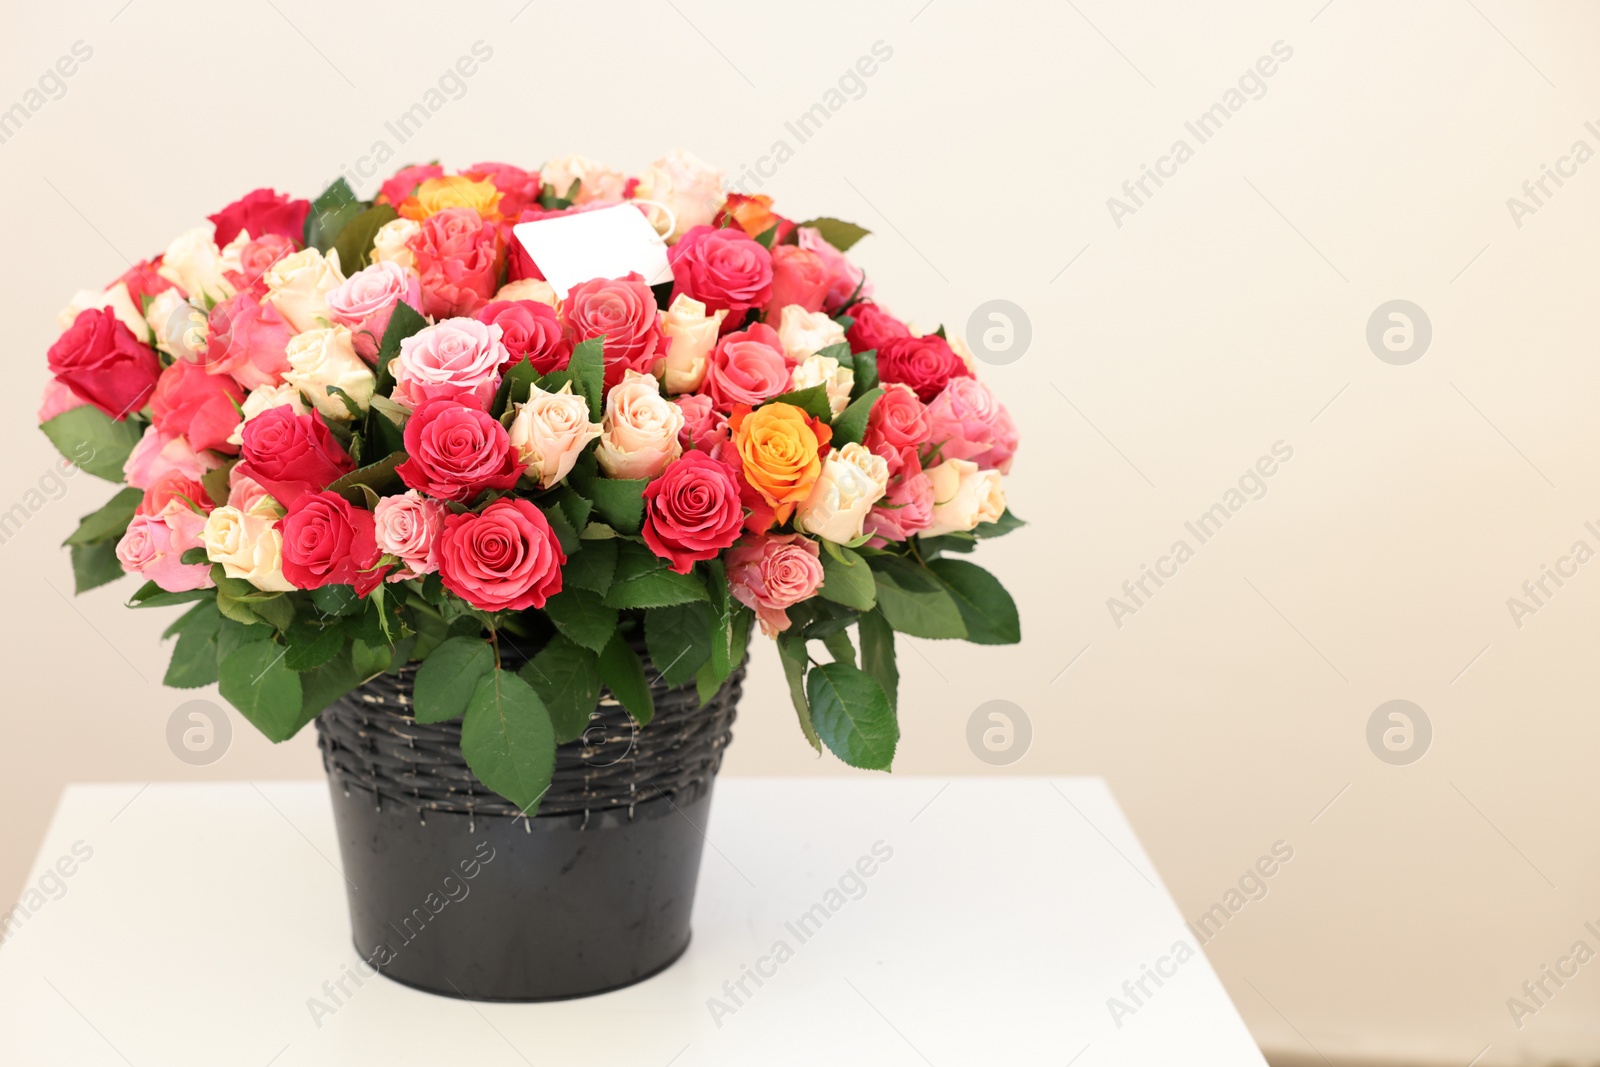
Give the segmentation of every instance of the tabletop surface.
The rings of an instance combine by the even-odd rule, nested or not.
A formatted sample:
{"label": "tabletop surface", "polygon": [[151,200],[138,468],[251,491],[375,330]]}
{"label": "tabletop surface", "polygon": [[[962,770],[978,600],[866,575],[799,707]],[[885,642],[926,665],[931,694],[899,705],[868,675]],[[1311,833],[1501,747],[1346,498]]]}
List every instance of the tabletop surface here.
{"label": "tabletop surface", "polygon": [[[90,1067],[294,1067],[337,1064],[436,1065],[618,1064],[639,1067],[848,1063],[917,1067],[968,1065],[1265,1065],[1245,1027],[1103,781],[1091,778],[884,778],[719,779],[686,955],[660,975],[621,991],[569,1002],[523,1005],[462,1003],[373,978],[332,1002],[323,988],[356,965],[326,785],[320,782],[74,785],[64,793],[0,952],[0,1064]],[[889,854],[830,918],[736,1008],[723,987],[788,936],[785,924],[831,894],[862,856]]]}

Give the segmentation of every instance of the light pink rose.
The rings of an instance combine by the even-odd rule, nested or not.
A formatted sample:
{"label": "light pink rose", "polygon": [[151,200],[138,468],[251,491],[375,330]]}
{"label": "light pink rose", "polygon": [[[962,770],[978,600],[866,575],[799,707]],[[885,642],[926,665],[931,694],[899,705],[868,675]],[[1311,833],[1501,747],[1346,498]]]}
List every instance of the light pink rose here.
{"label": "light pink rose", "polygon": [[686,394],[675,397],[674,401],[683,412],[684,423],[679,432],[679,441],[685,451],[694,450],[715,454],[720,446],[727,444],[730,439],[730,430],[725,416],[716,410],[710,397],[702,394]]}
{"label": "light pink rose", "polygon": [[726,556],[726,569],[730,590],[735,598],[755,611],[764,632],[770,636],[789,628],[787,608],[814,595],[824,576],[818,543],[797,534],[763,535],[735,546]]}
{"label": "light pink rose", "polygon": [[381,498],[374,510],[376,544],[382,552],[399,558],[401,566],[387,578],[391,582],[423,576],[438,570],[436,542],[448,512],[442,503],[425,499],[417,490],[408,490],[405,494]]}
{"label": "light pink rose", "polygon": [[943,460],[984,458],[989,461],[979,463],[980,468],[1008,469],[1017,445],[1017,433],[1009,414],[987,385],[972,377],[952,378],[927,407],[927,416],[930,429],[927,447]]}
{"label": "light pink rose", "polygon": [[549,392],[536,386],[532,388],[528,401],[517,406],[517,411],[508,429],[510,440],[521,461],[527,464],[526,477],[538,482],[541,488],[550,488],[567,477],[586,446],[602,434],[602,424],[590,422],[588,404],[584,397],[574,394],[569,381],[557,392]]}
{"label": "light pink rose", "polygon": [[823,306],[830,314],[838,311],[854,298],[860,300],[872,295],[873,285],[865,279],[864,272],[849,261],[846,255],[829,244],[815,228],[800,227],[797,239],[800,248],[813,252],[820,258],[828,279],[828,286]]}
{"label": "light pink rose", "polygon": [[[187,565],[180,563],[183,551],[200,543],[197,532],[193,544],[183,545],[171,526],[161,516],[135,515],[116,548],[116,556],[126,572],[139,574],[170,593],[211,587],[210,563]],[[204,516],[197,516],[203,529]]]}
{"label": "light pink rose", "polygon": [[403,302],[415,308],[421,305],[420,286],[418,277],[394,262],[377,262],[353,274],[327,295],[326,301],[331,320],[351,329],[357,353],[370,363],[374,359],[397,303]]}
{"label": "light pink rose", "polygon": [[289,367],[286,351],[288,343],[294,332],[274,305],[259,302],[252,293],[242,291],[235,296],[216,305],[209,314],[207,346],[203,359],[208,373],[229,375],[246,390],[279,384]]}
{"label": "light pink rose", "polygon": [[259,483],[241,471],[240,465],[235,465],[229,472],[229,491],[226,504],[247,515],[265,515],[270,514],[274,517],[280,517],[280,507],[267,490]]}
{"label": "light pink rose", "polygon": [[610,390],[606,400],[602,432],[596,456],[600,466],[609,477],[621,479],[647,479],[657,477],[669,463],[681,454],[679,435],[684,419],[682,409],[661,395],[659,382],[651,375],[628,370],[622,382]]}
{"label": "light pink rose", "polygon": [[502,342],[502,329],[497,325],[485,324],[469,318],[445,319],[401,341],[400,352],[390,367],[396,382],[392,399],[406,408],[414,409],[432,399],[451,399],[483,411],[490,407],[500,380],[499,367],[510,358]]}
{"label": "light pink rose", "polygon": [[179,434],[164,434],[152,425],[146,429],[140,440],[134,447],[124,465],[124,477],[130,486],[147,490],[164,474],[174,470],[187,479],[197,481],[208,471],[222,465],[222,459],[214,454],[195,451],[186,438]]}
{"label": "light pink rose", "polygon": [[75,408],[83,406],[87,403],[73,392],[70,387],[58,379],[52,378],[47,382],[37,415],[37,422],[42,424],[57,416]]}

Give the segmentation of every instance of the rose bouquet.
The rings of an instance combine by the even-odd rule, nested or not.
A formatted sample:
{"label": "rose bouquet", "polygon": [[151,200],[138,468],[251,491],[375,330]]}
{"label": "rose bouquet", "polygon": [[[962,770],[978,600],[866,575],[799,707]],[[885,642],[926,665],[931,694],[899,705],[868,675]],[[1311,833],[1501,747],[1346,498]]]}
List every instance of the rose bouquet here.
{"label": "rose bouquet", "polygon": [[[695,685],[707,701],[743,660],[753,624],[775,640],[805,737],[855,767],[888,768],[897,743],[895,633],[1002,644],[1021,639],[1015,606],[997,580],[960,556],[1015,527],[1000,484],[1017,446],[1017,430],[958,337],[914,331],[871,299],[872,286],[844,254],[867,231],[831,218],[798,224],[773,212],[769,197],[724,193],[721,173],[678,151],[632,178],[575,155],[533,171],[491,162],[448,175],[437,165],[405,167],[365,202],[341,179],[313,202],[257,189],[98,291],[80,293],[62,315],[40,422],[57,449],[88,472],[127,485],[68,538],[79,592],[134,572],[145,580],[129,602],[138,607],[194,603],[166,632],[177,641],[165,682],[181,688],[210,684],[274,742],[291,737],[338,697],[376,676],[415,662],[414,718],[431,723],[462,717],[462,754],[482,782],[528,811],[549,781],[555,745],[580,737],[605,687],[642,726],[654,713],[640,651],[671,686]],[[559,294],[512,228],[631,203],[663,242],[671,276],[652,285],[637,273],[580,281]],[[509,645],[523,666],[502,666]]]}

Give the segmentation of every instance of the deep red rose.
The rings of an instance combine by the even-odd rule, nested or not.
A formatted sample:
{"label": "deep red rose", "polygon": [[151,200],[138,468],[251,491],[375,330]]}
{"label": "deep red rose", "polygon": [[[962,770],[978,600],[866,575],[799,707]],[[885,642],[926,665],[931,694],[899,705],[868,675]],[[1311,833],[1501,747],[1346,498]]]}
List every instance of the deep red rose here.
{"label": "deep red rose", "polygon": [[519,461],[506,430],[492,415],[450,399],[432,399],[415,409],[407,422],[403,435],[408,459],[395,469],[407,486],[437,498],[465,502],[487,489],[511,489],[527,465]]}
{"label": "deep red rose", "polygon": [[874,303],[863,302],[852,305],[844,313],[855,320],[845,334],[853,352],[859,352],[876,349],[881,350],[888,340],[911,336],[909,327]]}
{"label": "deep red rose", "polygon": [[498,212],[505,218],[516,218],[529,205],[537,206],[541,190],[541,178],[538,171],[528,171],[510,164],[491,162],[475,163],[461,172],[465,178],[478,181],[489,179],[502,194]]}
{"label": "deep red rose", "polygon": [[324,491],[299,495],[276,526],[283,536],[282,566],[285,579],[298,589],[313,589],[328,585],[352,585],[359,596],[365,596],[380,584],[388,567],[378,567],[382,554],[376,543],[374,518],[371,513],[353,506],[336,492]]}
{"label": "deep red rose", "polygon": [[503,497],[477,514],[465,513],[449,515],[436,543],[441,579],[445,588],[481,610],[543,608],[548,598],[562,591],[562,567],[568,560],[546,518],[532,502],[518,498]]}
{"label": "deep red rose", "polygon": [[240,421],[239,408],[245,393],[232,378],[225,374],[211,374],[205,365],[180,359],[167,367],[161,374],[150,402],[153,421],[157,430],[165,434],[183,434],[195,450],[211,450],[231,454],[239,450],[227,441]]}
{"label": "deep red rose", "polygon": [[779,245],[771,251],[773,278],[771,296],[766,306],[768,317],[775,320],[785,306],[798,305],[808,312],[820,311],[828,294],[831,279],[823,259],[815,252],[792,245]]}
{"label": "deep red rose", "polygon": [[438,212],[422,222],[420,231],[409,240],[408,246],[414,254],[421,282],[423,314],[435,319],[471,315],[489,301],[497,288],[501,265],[502,240],[496,225],[484,220],[473,208],[459,207]]}
{"label": "deep red rose", "polygon": [[645,513],[642,535],[651,552],[670,561],[670,570],[687,575],[697,560],[709,560],[738,540],[744,519],[738,478],[730,468],[701,451],[688,451],[667,466],[661,475],[648,483],[644,489]]}
{"label": "deep red rose", "polygon": [[702,302],[711,310],[728,309],[730,314],[724,325],[725,330],[736,328],[742,320],[744,310],[766,306],[772,295],[773,267],[771,253],[739,228],[730,227],[715,229],[709,226],[697,226],[690,229],[669,251],[669,259],[675,283],[673,298],[682,293]]}
{"label": "deep red rose", "polygon": [[228,244],[242,230],[247,231],[253,240],[271,234],[281,235],[299,244],[303,236],[305,221],[311,206],[308,200],[296,200],[267,188],[252,191],[208,218],[215,224],[214,240],[219,247]]}
{"label": "deep red rose", "polygon": [[628,369],[647,374],[651,373],[655,360],[665,354],[665,342],[660,330],[657,303],[650,288],[637,272],[622,278],[589,280],[573,287],[562,304],[561,314],[567,339],[573,347],[585,340],[604,335],[605,387],[609,389],[619,383]]}
{"label": "deep red rose", "polygon": [[397,205],[411,196],[422,182],[431,178],[438,178],[444,175],[444,169],[438,164],[417,164],[403,168],[382,184],[376,202]]}
{"label": "deep red rose", "polygon": [[880,381],[884,383],[903,383],[911,387],[925,404],[940,393],[952,378],[972,376],[972,372],[941,336],[932,334],[921,337],[890,338],[878,348],[877,365]]}
{"label": "deep red rose", "polygon": [[119,421],[143,407],[154,390],[161,371],[160,362],[153,348],[140,342],[109,308],[83,310],[48,351],[48,363],[51,371],[79,397]]}
{"label": "deep red rose", "polygon": [[284,405],[261,413],[247,421],[242,431],[242,460],[235,469],[236,473],[253,479],[281,504],[289,506],[303,494],[318,492],[356,466],[332,436],[325,424],[315,414],[296,415],[292,407]]}
{"label": "deep red rose", "polygon": [[496,301],[483,306],[476,315],[478,322],[501,326],[503,344],[511,357],[502,370],[527,359],[541,375],[566,368],[571,354],[571,345],[565,337],[560,320],[555,310],[542,302],[530,300]]}

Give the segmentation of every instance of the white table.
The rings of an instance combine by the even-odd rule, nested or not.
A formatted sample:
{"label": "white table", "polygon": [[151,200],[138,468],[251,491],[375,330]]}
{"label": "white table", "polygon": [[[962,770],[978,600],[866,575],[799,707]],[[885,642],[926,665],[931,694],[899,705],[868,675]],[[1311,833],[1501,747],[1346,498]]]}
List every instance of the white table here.
{"label": "white table", "polygon": [[[1192,936],[1105,784],[1098,779],[861,777],[719,780],[688,953],[662,974],[623,991],[576,1001],[527,1005],[463,1003],[374,978],[335,1001],[323,990],[356,964],[325,784],[317,783],[76,785],[65,791],[28,883],[52,891],[0,949],[0,1064],[88,1067],[290,1067],[331,1064],[438,1065],[613,1064],[640,1067],[849,1063],[944,1067],[960,1065],[1264,1065],[1205,956],[1161,964],[1171,975],[1115,1020],[1107,999],[1136,1003],[1123,988]],[[879,841],[893,855],[803,944],[783,925],[811,908]],[[771,975],[736,1005],[723,986],[758,964]],[[760,962],[781,939],[794,950],[782,965]],[[46,873],[78,849],[70,877]],[[713,1019],[710,997],[734,1009]]]}

